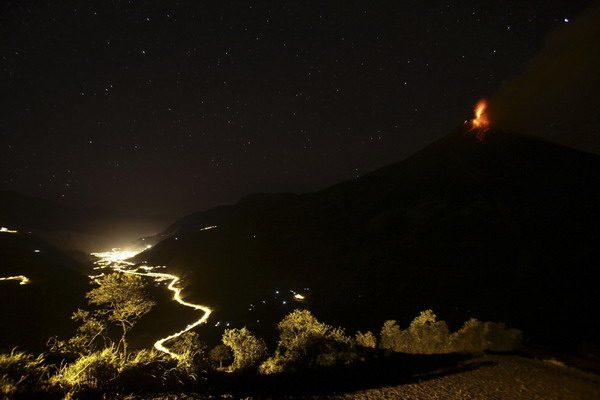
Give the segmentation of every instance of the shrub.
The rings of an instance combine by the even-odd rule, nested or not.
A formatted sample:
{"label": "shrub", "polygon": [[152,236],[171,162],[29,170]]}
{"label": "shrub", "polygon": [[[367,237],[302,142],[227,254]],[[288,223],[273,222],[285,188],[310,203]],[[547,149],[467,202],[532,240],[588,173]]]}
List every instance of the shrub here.
{"label": "shrub", "polygon": [[111,346],[102,351],[79,357],[75,362],[63,366],[56,375],[51,378],[52,382],[69,391],[76,391],[82,387],[99,388],[104,386],[116,378],[119,372],[121,365],[120,355],[115,347]]}
{"label": "shrub", "polygon": [[397,324],[395,320],[389,320],[385,321],[380,333],[380,348],[387,350],[400,351],[403,345],[405,333],[400,328]]}
{"label": "shrub", "polygon": [[223,344],[231,348],[233,355],[233,359],[232,370],[240,370],[249,368],[266,358],[267,352],[267,348],[263,340],[255,337],[246,327],[239,329],[226,329],[222,337]]}
{"label": "shrub", "polygon": [[196,381],[197,375],[188,365],[154,350],[143,350],[136,352],[132,352],[126,357],[113,346],[98,352],[81,356],[73,363],[62,366],[56,375],[51,378],[51,382],[59,386],[67,393],[67,398],[82,394],[87,391],[98,392],[112,392],[125,390],[134,392],[163,391],[167,388],[177,388]]}
{"label": "shrub", "polygon": [[468,352],[472,353],[490,350],[495,351],[511,351],[519,346],[521,338],[521,331],[514,329],[508,329],[502,324],[491,322],[481,322],[475,319],[470,319],[456,332],[450,334],[447,326],[444,321],[438,321],[436,315],[430,310],[425,310],[417,317],[406,330],[402,331],[393,320],[386,321],[381,331],[380,348],[401,352],[427,354],[457,352]]}
{"label": "shrub", "polygon": [[194,369],[188,363],[175,360],[166,354],[153,350],[141,350],[135,353],[130,354],[122,364],[119,369],[118,374],[113,381],[114,385],[120,388],[125,388],[130,391],[162,391],[166,387],[179,387],[186,384],[195,382],[197,377]]}
{"label": "shrub", "polygon": [[503,323],[485,322],[485,338],[489,350],[494,351],[502,352],[515,350],[520,346],[522,338],[522,332],[517,329],[507,329]]}
{"label": "shrub", "polygon": [[35,357],[31,354],[20,352],[14,350],[9,354],[0,354],[0,393],[3,398],[10,398],[19,394],[30,393],[41,389],[47,385],[47,380],[49,372],[48,367],[44,365],[44,358],[42,355]]}
{"label": "shrub", "polygon": [[501,352],[514,350],[520,346],[522,335],[521,331],[516,329],[507,329],[504,324],[500,323],[488,322],[484,323],[475,319],[469,319],[460,330],[452,334],[450,339],[452,351],[463,352],[483,352],[488,350]]}
{"label": "shrub", "polygon": [[272,374],[281,373],[285,371],[285,367],[284,360],[280,357],[274,358],[276,357],[270,357],[262,363],[259,367],[258,372],[267,375]]}
{"label": "shrub", "polygon": [[409,353],[413,353],[430,354],[447,352],[449,339],[449,329],[444,321],[437,321],[437,316],[431,310],[421,311],[419,316],[414,319],[408,329],[409,336],[409,340],[405,342],[406,346],[405,350]]}
{"label": "shrub", "polygon": [[436,315],[430,310],[422,311],[419,316],[415,318],[406,330],[401,330],[394,320],[385,321],[381,331],[381,339],[380,348],[391,350],[398,352],[427,354],[447,352],[449,337],[449,331],[444,321],[437,321]]}
{"label": "shrub", "polygon": [[372,332],[368,331],[365,333],[358,331],[356,334],[356,341],[357,345],[364,347],[371,348],[376,348],[377,346],[377,340],[375,336]]}
{"label": "shrub", "polygon": [[178,364],[181,368],[185,368],[191,372],[206,372],[209,366],[208,355],[208,346],[202,341],[201,341],[198,334],[194,332],[188,331],[176,338],[171,346],[170,351],[178,355]]}
{"label": "shrub", "polygon": [[484,324],[476,319],[472,318],[467,321],[464,324],[458,331],[451,334],[449,347],[451,351],[460,352],[471,352],[469,353],[483,352],[487,347],[485,342],[484,333]]}
{"label": "shrub", "polygon": [[357,358],[354,348],[354,341],[340,328],[335,329],[318,321],[308,310],[296,310],[286,316],[278,325],[280,336],[275,357],[261,366],[261,371],[268,373],[280,372],[289,367],[293,368],[319,366],[329,366],[341,363],[349,363]]}

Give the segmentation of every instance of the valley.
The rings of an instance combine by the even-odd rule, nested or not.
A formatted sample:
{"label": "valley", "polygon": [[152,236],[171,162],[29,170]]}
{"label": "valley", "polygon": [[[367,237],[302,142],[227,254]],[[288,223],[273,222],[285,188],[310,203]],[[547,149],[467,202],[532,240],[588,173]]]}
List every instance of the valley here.
{"label": "valley", "polygon": [[173,300],[185,307],[189,307],[202,313],[200,318],[193,322],[188,324],[184,329],[159,340],[154,343],[154,347],[158,350],[167,354],[174,358],[179,358],[178,354],[171,352],[165,344],[200,325],[207,322],[212,310],[205,306],[194,304],[184,301],[181,294],[182,290],[178,285],[180,278],[174,275],[165,273],[155,272],[154,271],[161,268],[144,265],[136,265],[125,260],[132,258],[138,252],[130,251],[122,251],[113,248],[110,252],[92,253],[92,255],[100,259],[94,263],[98,266],[94,270],[102,271],[100,275],[89,276],[93,280],[103,275],[105,270],[109,270],[112,272],[119,272],[152,278],[156,282],[160,282],[169,281],[167,289],[173,292]]}

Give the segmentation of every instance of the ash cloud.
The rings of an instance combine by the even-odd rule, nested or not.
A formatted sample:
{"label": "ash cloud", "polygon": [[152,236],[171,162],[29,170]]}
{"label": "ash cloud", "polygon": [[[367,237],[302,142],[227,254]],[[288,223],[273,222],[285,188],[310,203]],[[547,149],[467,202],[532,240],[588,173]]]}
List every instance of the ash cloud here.
{"label": "ash cloud", "polygon": [[596,2],[571,23],[566,23],[551,33],[546,39],[541,50],[525,67],[521,74],[508,80],[491,100],[489,112],[493,124],[500,128],[540,136],[557,143],[595,153],[600,154],[600,71],[600,2]]}

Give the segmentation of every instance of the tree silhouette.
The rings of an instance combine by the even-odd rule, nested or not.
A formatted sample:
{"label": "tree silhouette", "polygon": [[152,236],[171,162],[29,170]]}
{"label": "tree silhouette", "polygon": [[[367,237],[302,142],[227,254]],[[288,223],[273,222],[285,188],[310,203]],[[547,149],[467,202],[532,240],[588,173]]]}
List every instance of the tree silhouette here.
{"label": "tree silhouette", "polygon": [[118,347],[123,349],[123,355],[127,355],[127,347],[126,334],[140,319],[144,315],[155,305],[146,290],[146,285],[142,278],[136,275],[123,273],[113,273],[100,278],[97,281],[100,286],[85,294],[89,304],[100,306],[96,313],[111,322],[119,326],[122,330],[122,335]]}
{"label": "tree silhouette", "polygon": [[107,336],[107,322],[103,319],[96,318],[94,314],[82,309],[79,309],[72,315],[71,319],[82,322],[81,324],[77,329],[77,334],[68,340],[68,348],[75,351],[80,354],[90,354],[97,350],[97,341],[101,338],[105,348],[110,339]]}
{"label": "tree silhouette", "polygon": [[229,361],[233,358],[229,347],[223,344],[219,344],[213,348],[210,352],[210,359],[215,362],[219,362],[219,368],[223,368],[223,362]]}

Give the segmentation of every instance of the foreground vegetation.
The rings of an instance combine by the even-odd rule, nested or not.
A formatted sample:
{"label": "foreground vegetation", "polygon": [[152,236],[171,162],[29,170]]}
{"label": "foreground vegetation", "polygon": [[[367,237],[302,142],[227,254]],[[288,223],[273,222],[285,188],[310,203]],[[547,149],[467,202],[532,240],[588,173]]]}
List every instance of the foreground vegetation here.
{"label": "foreground vegetation", "polygon": [[[99,287],[88,293],[88,303],[96,308],[90,311],[77,310],[72,317],[81,322],[76,335],[65,342],[57,339],[49,341],[49,352],[38,356],[15,351],[8,354],[0,354],[0,391],[4,398],[30,398],[36,396],[62,398],[100,397],[103,392],[112,394],[182,392],[208,393],[220,390],[217,383],[227,379],[242,379],[234,384],[243,385],[264,376],[282,376],[308,373],[327,368],[379,362],[396,353],[427,354],[472,353],[488,351],[511,351],[519,345],[521,336],[520,331],[506,328],[501,324],[468,320],[459,331],[451,333],[444,321],[439,321],[431,310],[423,311],[406,329],[402,329],[392,320],[385,322],[378,336],[371,332],[348,334],[341,328],[335,328],[319,321],[307,310],[296,310],[287,315],[277,325],[279,339],[275,348],[271,351],[262,339],[256,337],[246,328],[225,330],[221,343],[211,349],[193,332],[188,332],[168,343],[176,358],[153,349],[128,351],[127,334],[137,321],[152,307],[153,303],[145,293],[143,281],[135,275],[112,274],[101,279]],[[122,291],[123,286],[130,288],[127,293]]]}

